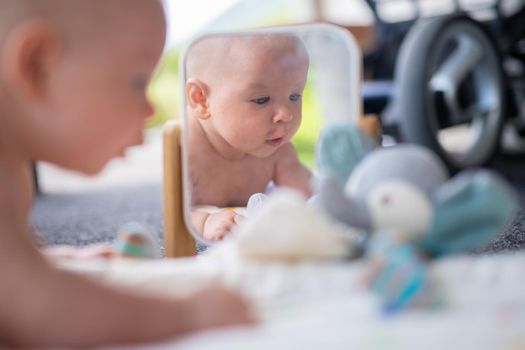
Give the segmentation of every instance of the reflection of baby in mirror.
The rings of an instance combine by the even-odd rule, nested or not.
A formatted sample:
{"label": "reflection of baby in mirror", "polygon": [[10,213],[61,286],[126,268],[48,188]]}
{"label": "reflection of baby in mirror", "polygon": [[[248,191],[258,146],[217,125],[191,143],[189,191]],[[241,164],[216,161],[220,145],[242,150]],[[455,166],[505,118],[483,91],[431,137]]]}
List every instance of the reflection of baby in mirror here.
{"label": "reflection of baby in mirror", "polygon": [[[247,35],[246,36],[206,38],[194,44],[188,52],[186,64],[187,76],[186,87],[189,133],[189,171],[192,184],[192,202],[194,206],[237,207],[245,206],[251,194],[264,191],[272,182],[277,186],[291,187],[309,196],[311,172],[300,163],[295,149],[290,140],[297,131],[301,123],[302,95],[306,83],[309,59],[305,46],[298,37],[286,34]],[[214,213],[194,209],[191,214],[191,223],[205,239],[216,240],[222,239],[242,219],[235,211],[224,209]]]}

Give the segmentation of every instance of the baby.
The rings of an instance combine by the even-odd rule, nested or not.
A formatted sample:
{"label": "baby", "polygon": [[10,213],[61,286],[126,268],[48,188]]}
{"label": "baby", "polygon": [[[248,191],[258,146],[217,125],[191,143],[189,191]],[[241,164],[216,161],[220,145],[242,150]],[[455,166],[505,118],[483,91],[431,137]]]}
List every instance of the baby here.
{"label": "baby", "polygon": [[[202,39],[193,45],[188,52],[186,69],[187,75],[186,88],[189,134],[189,170],[192,183],[192,201],[194,206],[210,205],[222,208],[245,206],[251,194],[264,191],[271,181],[277,186],[291,187],[309,196],[311,173],[298,159],[296,150],[290,141],[301,124],[302,95],[306,82],[309,63],[308,53],[301,39],[292,35],[278,34],[255,35],[224,37],[213,37]],[[204,238],[211,240],[221,240],[241,218],[235,211],[225,209],[212,214],[195,208],[191,214],[191,222]]]}
{"label": "baby", "polygon": [[103,344],[141,342],[176,336],[200,329],[248,322],[246,306],[238,296],[220,287],[209,288],[183,300],[140,296],[124,290],[114,290],[72,273],[55,268],[34,246],[28,220],[33,198],[30,163],[40,160],[89,174],[99,172],[110,158],[123,155],[126,147],[141,143],[145,118],[154,112],[145,95],[145,89],[163,49],[165,30],[165,20],[160,0],[0,0],[0,277],[0,347],[7,345],[22,347],[91,347]]}

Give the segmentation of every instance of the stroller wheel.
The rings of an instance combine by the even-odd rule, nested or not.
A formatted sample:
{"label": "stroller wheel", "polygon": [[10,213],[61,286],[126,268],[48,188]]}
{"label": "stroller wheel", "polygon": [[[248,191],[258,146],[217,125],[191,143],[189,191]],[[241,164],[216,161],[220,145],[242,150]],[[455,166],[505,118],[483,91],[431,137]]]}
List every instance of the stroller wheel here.
{"label": "stroller wheel", "polygon": [[469,166],[478,166],[486,163],[498,150],[505,113],[505,99],[501,61],[495,44],[482,26],[466,16],[453,15],[423,20],[417,23],[409,32],[402,44],[396,65],[396,75],[397,110],[399,114],[399,126],[403,140],[424,145],[435,151],[446,163],[453,172]]}

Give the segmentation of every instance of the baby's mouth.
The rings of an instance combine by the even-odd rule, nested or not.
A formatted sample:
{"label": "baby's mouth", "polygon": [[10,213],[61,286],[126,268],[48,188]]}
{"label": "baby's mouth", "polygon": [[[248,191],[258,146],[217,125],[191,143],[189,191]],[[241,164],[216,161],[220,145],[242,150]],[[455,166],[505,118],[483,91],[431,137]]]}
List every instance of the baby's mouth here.
{"label": "baby's mouth", "polygon": [[271,146],[276,147],[280,146],[283,142],[284,141],[284,137],[277,137],[272,139],[266,140],[266,144],[270,145]]}

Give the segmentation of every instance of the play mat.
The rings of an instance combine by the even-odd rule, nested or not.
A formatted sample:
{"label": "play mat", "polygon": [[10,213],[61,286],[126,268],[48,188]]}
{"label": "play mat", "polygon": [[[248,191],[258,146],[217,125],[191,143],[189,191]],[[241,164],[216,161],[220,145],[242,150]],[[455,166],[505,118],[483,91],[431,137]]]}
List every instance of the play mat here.
{"label": "play mat", "polygon": [[429,307],[403,310],[393,314],[383,313],[375,298],[362,284],[364,267],[362,261],[334,260],[291,262],[266,262],[241,260],[232,248],[225,244],[203,257],[160,260],[130,260],[63,262],[61,266],[95,278],[111,285],[125,286],[148,293],[158,293],[170,295],[182,295],[213,281],[222,283],[240,291],[249,299],[260,322],[257,326],[249,328],[232,328],[205,332],[180,339],[150,344],[146,348],[159,349],[407,349],[525,349],[525,253],[510,253],[482,256],[462,255],[440,259],[430,265],[430,274],[440,281],[441,304]]}

